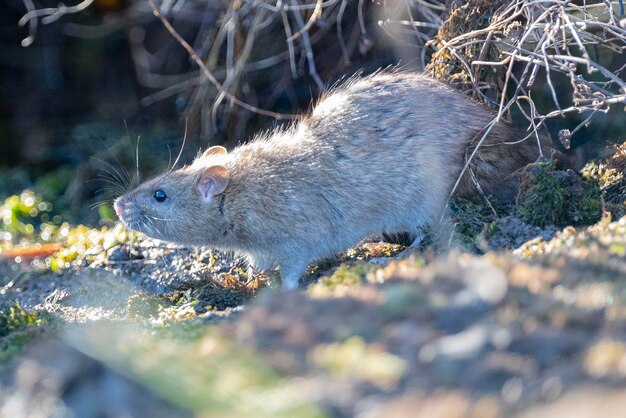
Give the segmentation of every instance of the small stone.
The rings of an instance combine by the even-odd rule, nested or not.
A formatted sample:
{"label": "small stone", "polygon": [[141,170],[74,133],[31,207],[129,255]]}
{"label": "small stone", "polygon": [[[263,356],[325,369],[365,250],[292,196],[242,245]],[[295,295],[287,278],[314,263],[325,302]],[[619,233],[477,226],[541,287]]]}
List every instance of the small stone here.
{"label": "small stone", "polygon": [[131,259],[131,254],[126,246],[119,245],[119,246],[114,247],[107,252],[108,260],[116,262],[121,261],[127,261]]}

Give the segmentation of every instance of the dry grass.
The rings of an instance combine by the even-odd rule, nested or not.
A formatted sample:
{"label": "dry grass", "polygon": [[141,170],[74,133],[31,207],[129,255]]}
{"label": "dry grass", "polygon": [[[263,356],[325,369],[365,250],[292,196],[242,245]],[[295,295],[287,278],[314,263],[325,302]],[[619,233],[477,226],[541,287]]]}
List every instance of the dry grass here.
{"label": "dry grass", "polygon": [[[351,60],[371,64],[370,50],[386,42],[411,48],[415,66],[457,85],[498,110],[492,125],[485,128],[485,138],[495,123],[515,108],[528,120],[528,138],[537,138],[547,120],[569,114],[583,114],[581,123],[572,129],[560,131],[559,138],[567,149],[572,136],[599,113],[607,112],[610,106],[626,104],[626,85],[623,74],[626,64],[619,57],[626,44],[626,28],[622,0],[601,0],[580,3],[567,0],[498,1],[476,0],[469,1],[409,0],[386,1],[376,4],[362,0],[244,0],[217,2],[164,0],[160,2],[139,0],[131,2],[125,14],[130,22],[129,39],[141,84],[156,91],[142,100],[146,104],[192,90],[187,106],[188,113],[196,116],[205,138],[213,138],[217,125],[229,126],[229,136],[241,137],[252,111],[279,119],[294,116],[271,111],[280,97],[288,96],[294,110],[299,106],[292,84],[293,79],[308,77],[317,91],[325,91],[330,79],[338,77],[337,72],[349,72]],[[30,27],[30,35],[23,43],[28,46],[35,36],[38,22],[49,24],[67,14],[79,12],[90,6],[92,0],[85,0],[75,6],[36,10],[30,0],[23,0],[28,12],[19,23]],[[265,75],[266,90],[271,91],[261,102],[249,81],[261,73]],[[174,38],[169,40],[147,29],[156,14]],[[548,109],[535,103],[533,91],[548,90],[553,103]],[[189,56],[198,67],[189,66]],[[570,91],[563,95],[563,86]]]}

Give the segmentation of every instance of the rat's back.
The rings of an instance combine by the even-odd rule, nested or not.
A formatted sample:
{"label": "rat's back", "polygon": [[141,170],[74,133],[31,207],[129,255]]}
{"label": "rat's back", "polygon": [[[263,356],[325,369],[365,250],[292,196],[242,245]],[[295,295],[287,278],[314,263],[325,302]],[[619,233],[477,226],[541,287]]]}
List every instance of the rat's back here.
{"label": "rat's back", "polygon": [[[416,233],[423,227],[431,225],[441,217],[450,192],[465,163],[468,150],[493,118],[487,109],[441,83],[422,75],[384,72],[363,78],[355,78],[334,89],[318,102],[310,115],[291,128],[274,132],[234,151],[235,172],[246,172],[246,188],[253,193],[254,208],[245,215],[249,221],[257,223],[259,243],[248,248],[248,252],[279,254],[290,261],[275,260],[278,265],[299,265],[291,277],[299,276],[310,261],[336,253],[373,234],[404,232]],[[498,124],[470,167],[485,193],[497,192],[500,181],[537,156],[536,145],[524,144],[513,146],[501,144],[514,139],[514,133],[507,125]],[[473,181],[466,175],[458,188],[458,193],[467,195],[475,193]],[[253,258],[275,257],[258,254]]]}

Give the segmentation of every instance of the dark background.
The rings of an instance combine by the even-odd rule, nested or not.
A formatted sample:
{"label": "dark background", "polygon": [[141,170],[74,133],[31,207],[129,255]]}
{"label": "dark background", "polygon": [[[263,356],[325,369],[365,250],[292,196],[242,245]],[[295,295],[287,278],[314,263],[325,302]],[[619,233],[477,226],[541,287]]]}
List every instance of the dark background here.
{"label": "dark background", "polygon": [[[28,31],[26,27],[18,27],[18,20],[27,12],[22,0],[8,0],[0,16],[0,199],[30,187],[64,210],[65,215],[78,221],[96,222],[103,214],[89,208],[91,203],[111,198],[100,177],[110,177],[110,172],[125,169],[131,173],[139,172],[142,178],[160,172],[175,158],[183,144],[183,133],[187,133],[181,161],[190,161],[199,148],[220,144],[231,147],[248,139],[261,129],[268,129],[280,122],[230,105],[224,100],[211,123],[210,109],[217,92],[209,85],[190,84],[170,94],[163,94],[168,88],[192,77],[198,68],[150,11],[147,1],[97,0],[83,12],[64,16],[52,24],[39,24],[33,44],[27,47],[20,46]],[[361,35],[357,15],[357,2],[348,2],[342,27],[349,55],[348,63],[338,43],[335,25],[311,29],[315,61],[320,78],[327,86],[358,71],[369,73],[379,68],[399,64],[408,70],[420,70],[422,47],[414,38],[382,28],[378,23],[388,14],[397,13],[391,7],[364,2],[364,21],[368,36]],[[234,92],[243,100],[264,109],[295,114],[305,112],[321,91],[309,75],[304,54],[297,54],[297,76],[292,78],[288,58],[269,67],[244,73],[242,85]],[[201,53],[210,47],[203,35],[216,30],[229,2],[188,2],[189,9],[171,19],[174,27]],[[605,142],[622,140],[626,128],[623,109],[615,109],[608,115],[597,114],[590,126],[581,130],[572,140],[581,160],[591,159]],[[285,35],[279,26],[260,33],[249,61],[253,62],[286,50]],[[562,128],[573,128],[583,117],[575,114],[551,121],[549,128],[554,136]],[[549,108],[551,99],[538,81],[534,99]],[[555,88],[568,102],[568,79]],[[37,8],[57,6],[57,1],[35,2]],[[224,62],[226,52],[221,50],[217,62]],[[427,60],[432,51],[426,48],[424,56]],[[616,56],[614,66],[625,59]],[[432,38],[434,30],[424,30]],[[140,157],[137,171],[136,154]]]}

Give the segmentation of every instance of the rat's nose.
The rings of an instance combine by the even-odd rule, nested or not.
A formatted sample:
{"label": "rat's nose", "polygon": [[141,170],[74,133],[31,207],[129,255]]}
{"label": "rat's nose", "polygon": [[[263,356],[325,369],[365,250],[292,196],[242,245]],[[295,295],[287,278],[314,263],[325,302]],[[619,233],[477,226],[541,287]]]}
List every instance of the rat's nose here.
{"label": "rat's nose", "polygon": [[121,220],[121,216],[122,210],[121,206],[119,202],[119,199],[116,199],[114,202],[114,208],[117,215]]}

